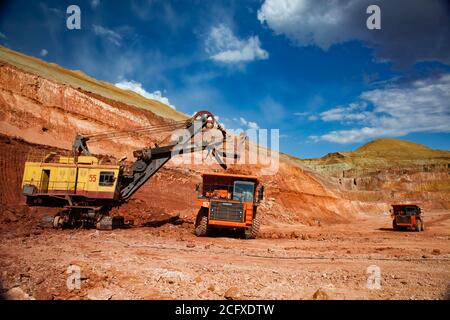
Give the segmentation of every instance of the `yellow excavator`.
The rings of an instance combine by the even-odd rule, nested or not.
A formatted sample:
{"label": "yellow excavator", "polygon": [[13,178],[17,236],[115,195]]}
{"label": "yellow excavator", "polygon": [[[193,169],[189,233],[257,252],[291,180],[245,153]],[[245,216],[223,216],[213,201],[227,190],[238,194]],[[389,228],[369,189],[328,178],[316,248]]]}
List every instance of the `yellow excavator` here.
{"label": "yellow excavator", "polygon": [[[74,227],[94,227],[108,230],[126,225],[122,216],[110,216],[109,211],[114,207],[119,206],[126,201],[140,188],[174,156],[199,151],[208,150],[214,157],[222,168],[226,169],[224,157],[231,157],[236,159],[240,156],[234,152],[230,155],[223,149],[227,136],[226,132],[209,111],[199,111],[191,119],[158,126],[147,126],[126,130],[100,133],[88,135],[77,134],[74,140],[71,156],[63,156],[51,153],[39,158],[30,159],[25,164],[22,186],[23,193],[29,206],[57,206],[63,208],[55,217],[44,217],[43,224],[57,228]],[[159,146],[144,148],[133,152],[135,159],[131,166],[125,166],[122,159],[114,163],[104,163],[90,153],[87,142],[115,138],[127,137],[131,134],[146,134],[172,131],[183,128],[182,133],[165,146]],[[203,132],[217,128],[222,134],[222,138],[215,141],[205,141]],[[198,135],[202,135],[199,140],[195,139]]]}

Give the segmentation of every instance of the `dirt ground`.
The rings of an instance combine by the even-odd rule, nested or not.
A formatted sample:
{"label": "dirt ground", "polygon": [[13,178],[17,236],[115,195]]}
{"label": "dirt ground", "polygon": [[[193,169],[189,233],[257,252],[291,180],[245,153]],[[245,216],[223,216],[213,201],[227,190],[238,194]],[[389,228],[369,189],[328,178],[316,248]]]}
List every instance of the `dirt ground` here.
{"label": "dirt ground", "polygon": [[[450,299],[450,212],[446,211],[427,212],[425,218],[426,232],[393,232],[389,215],[367,215],[350,224],[306,226],[298,225],[262,227],[261,238],[253,240],[243,240],[231,234],[205,238],[194,237],[192,221],[180,219],[177,224],[168,223],[158,227],[139,227],[109,231],[85,230],[64,230],[42,229],[31,222],[25,228],[16,228],[20,221],[12,221],[2,225],[0,241],[1,294],[40,299],[310,299],[319,290],[315,296],[330,299]],[[374,265],[380,268],[380,289],[367,289],[369,274],[367,268]],[[80,288],[68,289],[69,266],[79,268],[81,276]]]}

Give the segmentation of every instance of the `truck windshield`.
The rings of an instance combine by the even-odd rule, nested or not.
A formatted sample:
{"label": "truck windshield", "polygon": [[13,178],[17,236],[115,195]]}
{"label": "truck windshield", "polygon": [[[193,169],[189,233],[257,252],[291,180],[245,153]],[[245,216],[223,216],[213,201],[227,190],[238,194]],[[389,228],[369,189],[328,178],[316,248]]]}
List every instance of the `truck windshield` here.
{"label": "truck windshield", "polygon": [[234,183],[233,200],[243,202],[253,202],[254,187],[254,183],[252,182],[240,181],[235,181]]}
{"label": "truck windshield", "polygon": [[409,215],[416,215],[417,212],[416,207],[415,207],[409,206],[411,207],[405,207],[406,214]]}
{"label": "truck windshield", "polygon": [[397,214],[404,215],[416,215],[417,213],[417,208],[413,206],[403,206],[405,207],[401,207],[397,208],[395,213]]}

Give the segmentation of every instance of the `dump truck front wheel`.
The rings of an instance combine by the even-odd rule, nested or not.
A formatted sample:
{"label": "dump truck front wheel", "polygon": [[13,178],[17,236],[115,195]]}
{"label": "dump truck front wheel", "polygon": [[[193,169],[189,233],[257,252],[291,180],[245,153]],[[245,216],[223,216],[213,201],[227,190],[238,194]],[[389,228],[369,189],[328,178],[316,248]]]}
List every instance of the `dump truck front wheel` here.
{"label": "dump truck front wheel", "polygon": [[399,227],[396,222],[396,220],[394,217],[393,222],[393,230],[398,231],[399,229]]}
{"label": "dump truck front wheel", "polygon": [[208,211],[203,208],[201,208],[198,213],[195,226],[195,231],[194,231],[196,236],[201,237],[207,236],[208,232],[208,219],[207,212]]}
{"label": "dump truck front wheel", "polygon": [[419,219],[416,220],[415,231],[420,232],[418,231],[423,231],[422,221]]}
{"label": "dump truck front wheel", "polygon": [[245,230],[245,238],[248,239],[255,239],[258,235],[260,228],[260,215],[257,214],[256,213],[252,222],[252,226],[249,229]]}

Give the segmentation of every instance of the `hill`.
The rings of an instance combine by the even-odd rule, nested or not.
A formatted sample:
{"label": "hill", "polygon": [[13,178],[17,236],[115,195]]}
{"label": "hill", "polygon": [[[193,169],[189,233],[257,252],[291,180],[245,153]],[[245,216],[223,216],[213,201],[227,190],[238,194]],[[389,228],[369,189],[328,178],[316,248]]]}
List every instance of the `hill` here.
{"label": "hill", "polygon": [[404,140],[391,138],[384,138],[371,141],[350,152],[342,152],[330,153],[321,158],[300,160],[301,163],[316,171],[323,172],[330,172],[354,169],[380,169],[414,167],[428,165],[445,165],[450,163],[450,151],[440,150],[435,150],[423,145]]}
{"label": "hill", "polygon": [[353,151],[330,153],[321,158],[301,160],[295,160],[316,173],[324,184],[338,185],[343,198],[365,202],[377,202],[384,201],[392,203],[410,201],[425,203],[430,207],[450,207],[450,181],[449,177],[450,159],[450,151],[435,150],[423,145],[404,140],[388,138],[390,139],[378,139],[367,143]]}
{"label": "hill", "polygon": [[417,159],[429,159],[450,158],[450,151],[434,150],[424,145],[404,140],[391,138],[384,138],[372,141],[365,144],[354,151],[353,154],[358,155],[367,155],[375,157],[398,159],[406,160]]}
{"label": "hill", "polygon": [[100,95],[107,98],[148,110],[157,115],[175,120],[180,120],[187,119],[188,116],[156,100],[148,99],[132,91],[121,89],[109,83],[95,79],[78,70],[68,70],[56,64],[43,61],[34,57],[28,56],[1,46],[0,47],[0,62],[6,63],[24,71],[40,76],[44,78],[68,85],[76,89],[81,89],[85,91]]}

